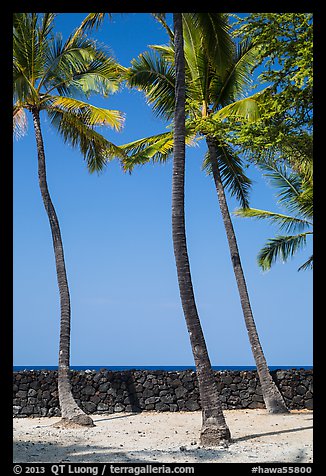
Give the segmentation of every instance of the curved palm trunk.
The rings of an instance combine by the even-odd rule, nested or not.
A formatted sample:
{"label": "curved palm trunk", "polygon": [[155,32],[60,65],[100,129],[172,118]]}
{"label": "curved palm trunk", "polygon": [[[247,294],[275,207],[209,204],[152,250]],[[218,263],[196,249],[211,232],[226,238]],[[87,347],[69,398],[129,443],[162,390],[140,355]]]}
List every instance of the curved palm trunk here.
{"label": "curved palm trunk", "polygon": [[172,231],[174,250],[180,294],[184,314],[189,334],[195,363],[201,401],[203,419],[201,433],[201,443],[206,446],[219,444],[230,441],[230,432],[223,415],[216,384],[210,362],[202,329],[197,311],[193,290],[186,242],[184,212],[184,181],[185,159],[185,89],[183,43],[182,28],[182,13],[174,13],[175,49],[176,79],[175,94],[174,141],[173,173],[172,184]]}
{"label": "curved palm trunk", "polygon": [[82,411],[78,406],[72,395],[69,376],[70,356],[70,298],[65,266],[63,248],[59,224],[55,210],[51,200],[47,185],[44,147],[40,124],[39,110],[36,109],[32,110],[38,156],[38,168],[39,184],[44,205],[49,221],[52,235],[55,258],[57,278],[60,296],[60,306],[61,310],[60,329],[59,361],[58,370],[58,390],[60,407],[63,420],[70,420],[78,424],[83,425],[93,426],[93,420]]}
{"label": "curved palm trunk", "polygon": [[282,396],[271,377],[259,338],[251,308],[250,302],[245,279],[242,267],[236,238],[229,212],[219,170],[217,159],[217,144],[213,138],[207,136],[206,140],[209,151],[210,160],[219,203],[227,237],[235,276],[238,288],[245,322],[252,351],[254,357],[261,386],[264,400],[267,410],[271,413],[287,413],[288,411]]}

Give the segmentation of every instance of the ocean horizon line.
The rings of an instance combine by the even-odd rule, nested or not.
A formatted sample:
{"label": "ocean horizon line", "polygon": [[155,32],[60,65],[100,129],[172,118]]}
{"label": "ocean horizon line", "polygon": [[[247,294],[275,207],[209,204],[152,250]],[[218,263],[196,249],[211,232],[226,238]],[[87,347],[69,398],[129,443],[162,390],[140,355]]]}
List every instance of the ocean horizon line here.
{"label": "ocean horizon line", "polygon": [[[84,370],[97,371],[104,369],[114,371],[137,370],[159,370],[172,371],[195,370],[195,366],[187,365],[186,366],[178,365],[174,366],[168,365],[144,366],[140,365],[128,366],[104,365],[74,366],[70,366],[70,370]],[[13,371],[34,370],[58,370],[58,366],[45,365],[33,366],[24,365],[20,366],[13,366]],[[256,366],[252,365],[228,366],[216,366],[212,365],[212,369],[217,371],[232,370],[237,370],[241,371],[250,370],[256,370]],[[313,369],[313,365],[287,365],[283,366],[279,365],[275,366],[269,365],[269,370],[279,370],[300,369],[309,370]]]}

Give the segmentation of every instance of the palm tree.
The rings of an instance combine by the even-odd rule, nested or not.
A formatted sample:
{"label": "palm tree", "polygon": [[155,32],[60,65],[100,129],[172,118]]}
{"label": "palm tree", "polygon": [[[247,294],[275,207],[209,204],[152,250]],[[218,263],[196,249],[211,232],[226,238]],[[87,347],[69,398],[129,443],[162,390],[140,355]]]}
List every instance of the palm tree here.
{"label": "palm tree", "polygon": [[21,135],[26,131],[27,119],[26,111],[32,115],[37,148],[39,186],[51,229],[60,297],[60,336],[58,378],[58,390],[62,419],[65,424],[93,425],[93,420],[79,408],[72,394],[69,377],[70,357],[70,299],[61,234],[57,215],[50,196],[46,176],[45,152],[41,127],[41,117],[44,111],[65,142],[78,147],[86,160],[90,171],[99,170],[110,155],[120,155],[119,149],[107,140],[95,130],[96,126],[109,126],[119,130],[122,124],[123,116],[119,111],[103,109],[91,105],[76,97],[95,93],[108,94],[117,90],[119,85],[120,66],[98,48],[93,41],[82,37],[69,38],[64,44],[60,37],[54,38],[52,34],[55,14],[51,13],[19,13],[14,15],[13,54],[14,131]]}
{"label": "palm tree", "polygon": [[[226,142],[223,133],[223,119],[230,117],[241,119],[256,120],[260,93],[250,97],[236,101],[236,97],[242,93],[250,78],[250,70],[255,60],[256,50],[248,43],[240,45],[237,50],[234,45],[228,62],[222,62],[217,50],[210,48],[211,42],[207,40],[213,37],[215,29],[211,27],[213,18],[226,19],[222,14],[209,14],[205,21],[205,13],[197,17],[193,14],[182,14],[184,23],[186,91],[187,121],[189,139],[197,133],[206,140],[208,151],[204,164],[213,177],[230,250],[231,259],[238,288],[243,313],[251,347],[256,364],[266,408],[272,413],[287,412],[284,401],[270,374],[257,331],[253,316],[237,243],[224,191],[225,187],[238,198],[243,208],[248,208],[248,194],[251,181],[244,174],[241,160]],[[133,62],[129,72],[129,82],[131,86],[143,89],[155,112],[166,119],[171,119],[174,96],[175,71],[174,60],[174,44],[172,40],[168,46],[152,46],[152,52],[143,54]],[[169,155],[168,144],[169,135],[157,136],[157,144],[154,136],[121,146],[129,156],[125,166],[131,168],[138,163],[144,163],[149,160],[164,160]]]}
{"label": "palm tree", "polygon": [[[172,230],[174,249],[181,300],[188,330],[195,362],[201,400],[203,419],[201,433],[201,441],[203,445],[216,445],[222,442],[227,443],[230,439],[230,432],[225,420],[219,399],[218,392],[196,306],[191,278],[185,233],[184,210],[184,178],[185,156],[185,140],[191,144],[192,133],[185,138],[185,89],[183,39],[182,26],[182,13],[173,13],[174,33],[168,27],[163,13],[154,13],[153,16],[163,24],[168,31],[170,38],[174,38],[176,46],[175,50],[176,78],[178,78],[173,85],[175,91],[171,105],[172,109],[171,118],[174,117],[174,133],[162,134],[159,150],[156,136],[153,153],[161,155],[164,149],[170,150],[174,142],[174,154],[172,186]],[[104,13],[90,13],[82,23],[76,34],[103,23]],[[219,36],[223,38],[223,31],[219,29]],[[129,157],[124,157],[125,168]],[[148,147],[146,153],[150,153]]]}
{"label": "palm tree", "polygon": [[196,305],[191,277],[186,241],[184,211],[184,184],[185,160],[185,66],[183,46],[182,13],[173,13],[175,53],[175,95],[173,151],[172,200],[172,234],[180,295],[184,314],[190,338],[196,369],[202,408],[202,418],[201,443],[206,446],[214,445],[229,441],[231,436],[223,414],[213,373]]}
{"label": "palm tree", "polygon": [[[277,187],[280,191],[277,195],[279,198],[279,203],[285,207],[288,211],[295,215],[286,215],[269,211],[252,208],[239,209],[234,212],[236,216],[266,220],[279,226],[280,230],[284,230],[289,233],[298,232],[295,234],[277,235],[275,238],[269,239],[265,245],[260,251],[257,258],[259,266],[264,270],[269,270],[274,262],[279,259],[285,262],[299,250],[306,245],[306,240],[308,235],[312,235],[312,230],[302,231],[312,227],[313,209],[312,168],[312,162],[306,162],[304,170],[289,170],[286,166],[270,161],[257,163],[259,168],[265,171],[264,176],[268,178],[273,186]],[[313,263],[313,256],[310,256],[308,260],[301,265],[298,270],[312,269]]]}

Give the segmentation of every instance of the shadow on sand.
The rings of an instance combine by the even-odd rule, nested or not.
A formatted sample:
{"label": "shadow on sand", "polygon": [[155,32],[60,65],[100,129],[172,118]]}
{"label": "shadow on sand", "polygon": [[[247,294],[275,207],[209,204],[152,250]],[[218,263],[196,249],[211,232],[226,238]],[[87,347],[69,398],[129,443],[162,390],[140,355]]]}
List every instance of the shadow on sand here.
{"label": "shadow on sand", "polygon": [[237,438],[232,439],[233,442],[236,443],[241,441],[245,441],[260,437],[276,435],[280,435],[280,434],[296,432],[305,430],[309,429],[313,429],[313,426],[306,426],[308,427],[303,427],[287,429],[280,430],[276,431],[261,433],[259,433],[247,435]]}
{"label": "shadow on sand", "polygon": [[[105,447],[87,444],[74,444],[62,446],[56,443],[44,442],[14,442],[13,453],[13,463],[20,463],[42,462],[53,463],[145,463],[159,463],[166,460],[167,452],[169,455],[169,463],[177,463],[180,459],[180,449],[163,450],[147,449],[127,451],[123,451],[123,442],[120,447],[110,446]],[[225,453],[226,449],[217,449],[201,450],[185,450],[184,453],[188,454],[191,461],[206,463],[214,458],[218,463],[218,459]],[[164,458],[160,457],[164,454]]]}

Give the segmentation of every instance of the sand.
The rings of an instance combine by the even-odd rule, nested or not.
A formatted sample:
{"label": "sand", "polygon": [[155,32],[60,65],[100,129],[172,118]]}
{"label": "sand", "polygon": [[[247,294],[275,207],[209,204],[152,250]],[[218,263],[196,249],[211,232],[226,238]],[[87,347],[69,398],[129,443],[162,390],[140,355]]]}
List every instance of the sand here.
{"label": "sand", "polygon": [[61,418],[14,418],[14,462],[95,463],[99,462],[112,463],[232,463],[260,462],[313,463],[312,446],[313,411],[293,411],[286,415],[270,415],[263,408],[250,410],[229,410],[224,412],[233,440],[229,447],[201,448],[199,442],[199,435],[201,424],[201,412],[159,412],[123,413],[91,415],[96,426],[91,428],[57,428],[53,426]]}

